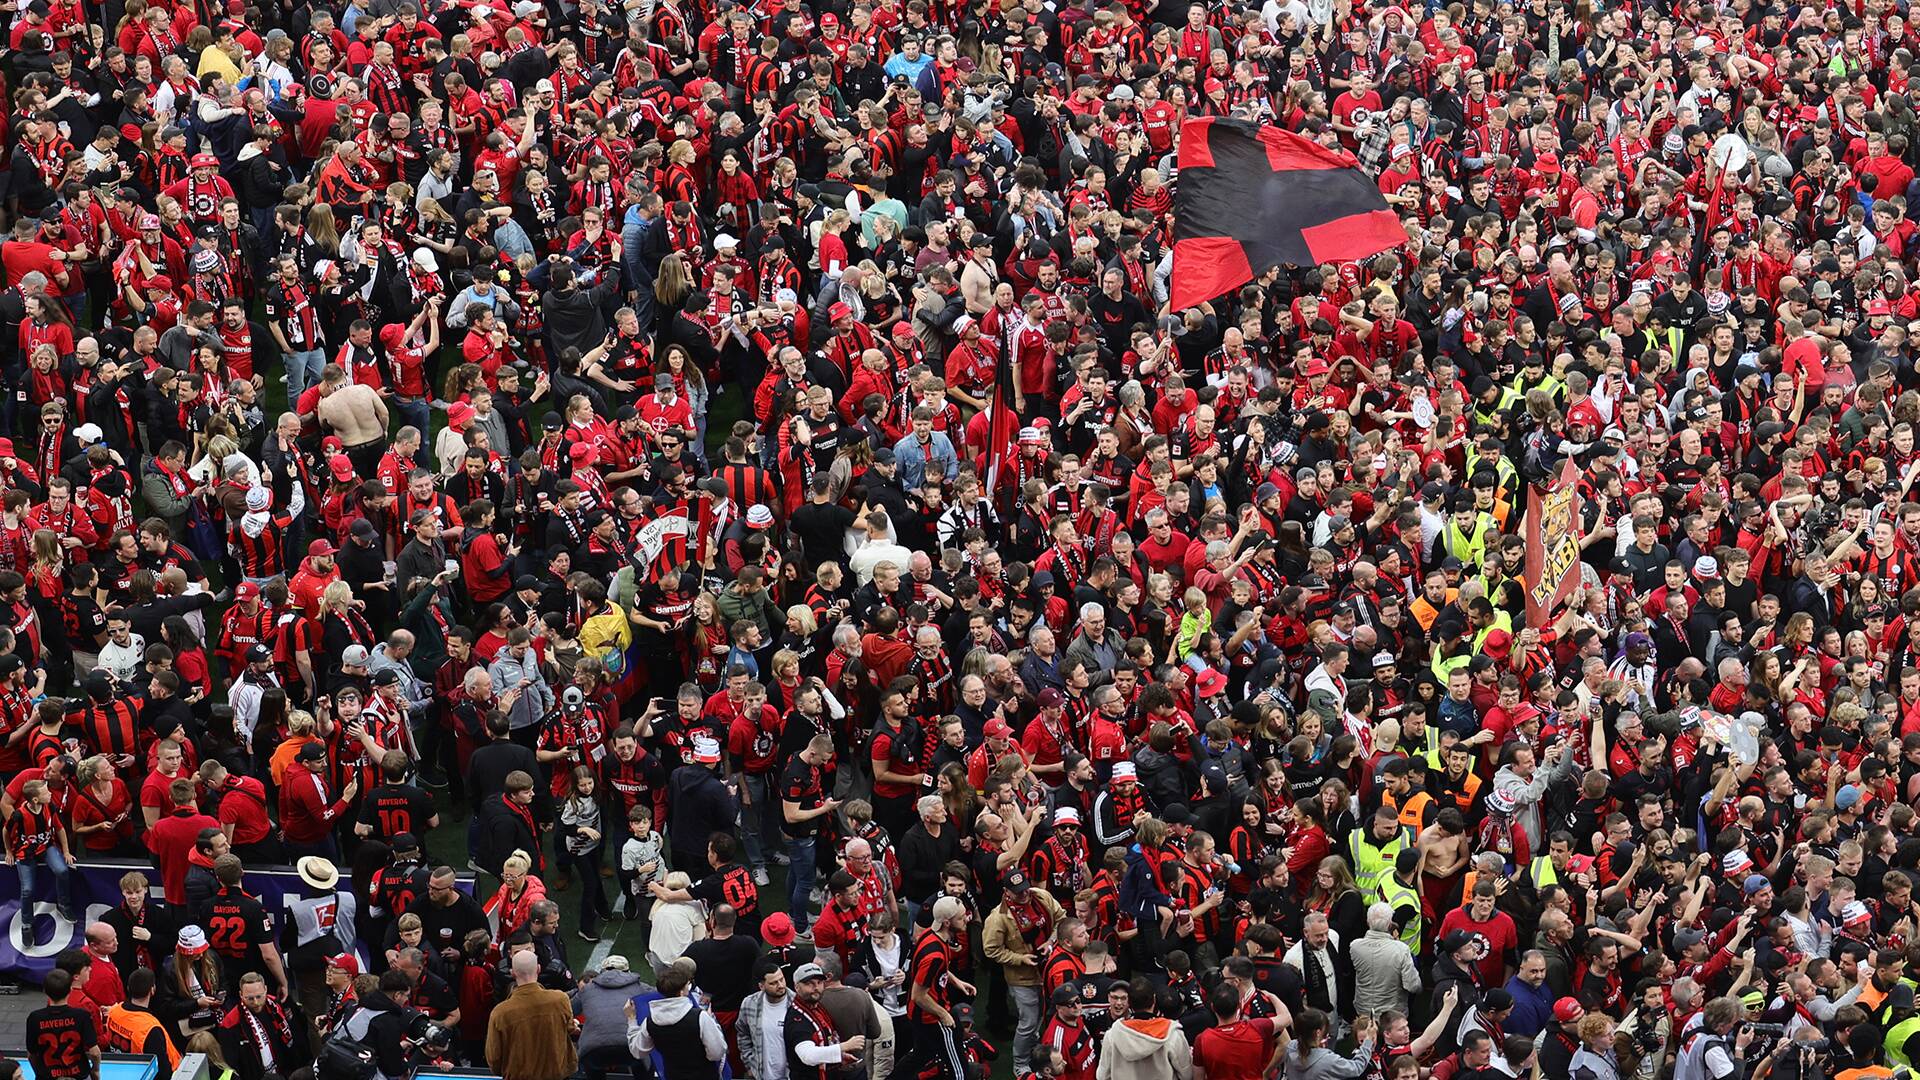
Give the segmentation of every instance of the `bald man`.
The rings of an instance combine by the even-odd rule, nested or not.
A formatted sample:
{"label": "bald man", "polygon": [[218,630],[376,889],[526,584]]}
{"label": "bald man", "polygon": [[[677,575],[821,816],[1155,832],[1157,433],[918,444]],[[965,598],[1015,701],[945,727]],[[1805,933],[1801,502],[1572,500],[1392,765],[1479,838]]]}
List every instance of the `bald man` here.
{"label": "bald man", "polygon": [[495,1008],[489,1021],[485,1051],[487,1063],[503,1080],[565,1080],[573,1074],[578,1064],[574,1037],[579,1030],[567,994],[539,985],[540,966],[534,949],[524,949],[512,956],[511,969],[514,985],[511,996]]}

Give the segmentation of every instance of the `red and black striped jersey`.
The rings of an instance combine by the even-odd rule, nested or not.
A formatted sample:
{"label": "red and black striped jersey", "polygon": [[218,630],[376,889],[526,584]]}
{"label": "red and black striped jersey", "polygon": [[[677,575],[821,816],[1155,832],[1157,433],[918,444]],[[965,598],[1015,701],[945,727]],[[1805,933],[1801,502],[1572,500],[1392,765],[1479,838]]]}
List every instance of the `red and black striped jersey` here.
{"label": "red and black striped jersey", "polygon": [[[951,1007],[952,997],[949,982],[953,961],[952,946],[930,927],[921,931],[915,944],[910,965],[911,971],[911,986],[923,989],[928,997],[943,1008]],[[921,1006],[917,995],[909,995],[908,1017],[916,1022],[935,1023],[937,1019]]]}
{"label": "red and black striped jersey", "polygon": [[139,721],[139,699],[123,698],[101,703],[90,703],[67,716],[68,726],[79,730],[81,738],[93,752],[109,755],[144,756],[141,744],[141,727]]}
{"label": "red and black striped jersey", "polygon": [[284,545],[285,536],[292,524],[292,518],[283,512],[272,516],[258,533],[251,533],[237,521],[229,532],[232,547],[240,562],[243,576],[249,578],[270,578],[285,572]]}

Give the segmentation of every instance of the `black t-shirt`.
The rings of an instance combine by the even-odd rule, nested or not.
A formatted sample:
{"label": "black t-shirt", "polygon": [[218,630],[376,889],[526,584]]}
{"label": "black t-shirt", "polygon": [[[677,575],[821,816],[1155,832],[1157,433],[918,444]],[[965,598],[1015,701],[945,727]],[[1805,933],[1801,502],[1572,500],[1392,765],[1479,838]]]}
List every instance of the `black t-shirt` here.
{"label": "black t-shirt", "polygon": [[[781,777],[780,789],[783,802],[794,802],[802,812],[815,809],[822,805],[825,797],[821,769],[806,762],[803,758],[796,755],[789,759]],[[796,822],[785,822],[783,813],[783,830],[790,837],[802,838],[817,836],[827,815],[822,815]]]}
{"label": "black t-shirt", "polygon": [[758,937],[761,915],[758,906],[758,892],[750,870],[740,865],[734,864],[705,876],[690,890],[692,895],[705,903],[710,911],[723,903],[732,906],[738,917],[737,925],[742,931]]}
{"label": "black t-shirt", "polygon": [[850,510],[836,503],[821,504],[808,502],[793,512],[789,519],[789,526],[793,534],[800,539],[808,562],[814,566],[827,561],[844,562],[843,542],[846,531],[853,524],[856,515]]}
{"label": "black t-shirt", "polygon": [[489,924],[481,905],[470,896],[456,891],[456,900],[443,908],[423,896],[410,911],[421,918],[423,930],[422,947],[435,951],[449,948],[460,949],[466,935],[474,929],[486,930]]}
{"label": "black t-shirt", "polygon": [[738,1011],[745,996],[753,991],[755,983],[753,972],[760,950],[754,939],[738,934],[722,939],[708,938],[688,945],[685,955],[697,964],[697,984],[711,996],[713,1009],[722,1012]]}
{"label": "black t-shirt", "polygon": [[385,784],[375,789],[362,801],[358,821],[373,828],[372,838],[386,840],[404,832],[419,836],[426,832],[428,823],[434,816],[432,800],[422,788],[407,785]]}
{"label": "black t-shirt", "polygon": [[29,1013],[25,1025],[25,1036],[29,1060],[37,1077],[44,1078],[82,1077],[90,1073],[89,1051],[98,1041],[93,1015],[87,1010],[68,1005],[48,1005]]}
{"label": "black t-shirt", "polygon": [[1759,583],[1751,573],[1737,586],[1730,582],[1726,583],[1726,602],[1724,610],[1733,611],[1741,618],[1743,627],[1749,631],[1753,628],[1750,624],[1760,595]]}
{"label": "black t-shirt", "polygon": [[230,982],[237,984],[240,975],[249,972],[263,971],[261,946],[273,940],[264,906],[256,899],[237,889],[223,890],[213,897],[206,911],[204,928],[211,948],[221,956],[224,968],[230,973]]}

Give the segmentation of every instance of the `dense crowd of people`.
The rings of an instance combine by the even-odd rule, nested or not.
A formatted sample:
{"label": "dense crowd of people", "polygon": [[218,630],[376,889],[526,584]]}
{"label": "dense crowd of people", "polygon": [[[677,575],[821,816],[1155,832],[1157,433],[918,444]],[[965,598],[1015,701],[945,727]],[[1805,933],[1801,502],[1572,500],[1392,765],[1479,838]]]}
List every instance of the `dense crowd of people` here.
{"label": "dense crowd of people", "polygon": [[[222,1078],[400,1080],[422,1065],[476,1064],[509,1080],[1039,1078],[1748,1080],[1888,1076],[1920,1055],[1920,492],[1915,113],[1909,14],[1896,4],[1185,1],[707,0],[29,0],[7,8],[0,168],[0,837],[19,884],[14,940],[56,952],[24,1042],[40,1080],[90,1076],[102,1050],[209,1054]],[[1209,116],[1270,123],[1350,156],[1405,226],[1405,244],[1353,264],[1251,266],[1247,285],[1189,309],[1168,305],[1182,123]],[[1529,546],[1550,490],[1579,556],[1565,579]]]}

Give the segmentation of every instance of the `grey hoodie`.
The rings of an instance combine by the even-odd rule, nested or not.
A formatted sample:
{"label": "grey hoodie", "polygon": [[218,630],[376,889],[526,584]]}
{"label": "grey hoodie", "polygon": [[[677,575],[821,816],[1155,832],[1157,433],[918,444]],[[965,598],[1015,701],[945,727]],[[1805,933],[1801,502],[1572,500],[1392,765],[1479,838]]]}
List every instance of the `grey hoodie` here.
{"label": "grey hoodie", "polygon": [[583,1054],[595,1049],[622,1046],[627,1040],[626,1003],[638,995],[654,993],[656,989],[642,980],[639,975],[627,970],[603,969],[591,981],[573,991],[571,997],[575,1014],[582,1017],[583,1023],[579,1038],[579,1051]]}
{"label": "grey hoodie", "polygon": [[1192,1054],[1182,1028],[1170,1020],[1149,1017],[1129,1019],[1113,1026],[1105,1037],[1097,1070],[1097,1080],[1188,1080],[1192,1074]]}
{"label": "grey hoodie", "polygon": [[1300,1057],[1298,1040],[1288,1040],[1283,1056],[1284,1080],[1345,1080],[1363,1075],[1371,1066],[1373,1043],[1370,1039],[1358,1046],[1351,1057],[1343,1057],[1326,1048],[1314,1048],[1303,1063]]}

